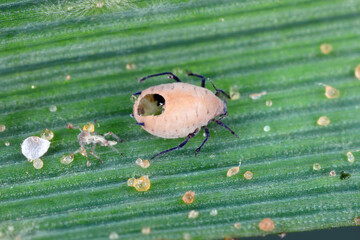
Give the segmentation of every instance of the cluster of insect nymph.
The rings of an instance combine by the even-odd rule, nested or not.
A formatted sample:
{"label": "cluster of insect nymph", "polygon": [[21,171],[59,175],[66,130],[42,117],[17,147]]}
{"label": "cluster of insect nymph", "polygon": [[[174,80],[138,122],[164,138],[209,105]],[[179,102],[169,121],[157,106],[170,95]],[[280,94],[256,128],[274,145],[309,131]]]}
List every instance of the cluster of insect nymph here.
{"label": "cluster of insect nymph", "polygon": [[[165,75],[177,82],[162,84],[150,87],[142,91],[134,93],[133,96],[137,97],[133,107],[133,112],[131,115],[143,129],[153,135],[163,138],[171,139],[178,138],[185,138],[185,140],[177,146],[160,152],[152,157],[151,159],[161,155],[181,148],[186,145],[188,141],[196,135],[203,129],[205,133],[205,138],[201,144],[195,151],[195,157],[204,145],[209,139],[210,133],[207,127],[211,121],[223,127],[235,136],[239,136],[221,121],[227,114],[227,108],[226,99],[231,97],[221,89],[217,89],[211,80],[202,76],[188,71],[188,75],[201,79],[201,87],[182,82],[177,76],[170,72],[165,72],[156,74],[150,75],[137,80],[141,82],[149,78]],[[89,156],[85,148],[86,145],[92,145],[90,153],[102,163],[101,158],[94,153],[96,145],[105,146],[109,147],[123,156],[114,146],[121,139],[111,132],[101,135],[98,133],[94,132],[94,128],[85,128],[75,127],[82,132],[78,135],[78,141],[80,145],[80,149],[74,152],[74,154],[80,152],[88,158],[88,166],[89,164]],[[215,94],[204,87],[207,79],[215,90]],[[113,136],[117,141],[110,141],[105,139],[106,136]]]}

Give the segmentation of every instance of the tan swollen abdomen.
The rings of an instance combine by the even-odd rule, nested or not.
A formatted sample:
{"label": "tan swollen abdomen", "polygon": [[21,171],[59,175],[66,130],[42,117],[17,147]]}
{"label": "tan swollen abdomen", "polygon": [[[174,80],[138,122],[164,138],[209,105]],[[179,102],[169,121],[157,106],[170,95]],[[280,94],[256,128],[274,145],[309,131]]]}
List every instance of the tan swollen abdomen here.
{"label": "tan swollen abdomen", "polygon": [[[144,123],[143,129],[156,136],[164,138],[178,138],[185,137],[199,128],[207,125],[209,121],[219,115],[224,113],[225,109],[225,104],[214,94],[205,88],[200,87],[185,83],[172,83],[170,84],[164,84],[148,88],[141,93],[134,105],[133,112],[135,119],[140,123]],[[140,100],[148,94],[160,94],[165,100],[164,111],[162,114],[155,116],[140,116],[137,111]]]}

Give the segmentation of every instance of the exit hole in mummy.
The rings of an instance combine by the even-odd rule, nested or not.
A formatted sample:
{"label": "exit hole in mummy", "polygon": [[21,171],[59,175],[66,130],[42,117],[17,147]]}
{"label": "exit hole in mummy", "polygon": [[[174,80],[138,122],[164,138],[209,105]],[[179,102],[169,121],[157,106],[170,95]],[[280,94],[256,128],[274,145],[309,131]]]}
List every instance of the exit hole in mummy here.
{"label": "exit hole in mummy", "polygon": [[138,115],[142,116],[146,116],[155,115],[153,116],[159,115],[163,113],[165,109],[163,107],[165,104],[165,100],[161,95],[157,94],[148,94],[142,98],[139,103],[137,111],[138,111]]}

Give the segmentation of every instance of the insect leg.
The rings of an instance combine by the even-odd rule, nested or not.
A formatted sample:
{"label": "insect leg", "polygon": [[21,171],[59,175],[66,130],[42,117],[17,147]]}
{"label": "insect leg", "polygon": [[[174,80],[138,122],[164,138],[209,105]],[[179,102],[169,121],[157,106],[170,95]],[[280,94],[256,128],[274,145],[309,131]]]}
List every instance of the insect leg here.
{"label": "insect leg", "polygon": [[101,164],[103,163],[102,159],[96,154],[95,155],[94,149],[95,151],[96,144],[94,143],[90,151],[91,156],[92,155],[99,160]]}
{"label": "insect leg", "polygon": [[195,134],[193,133],[191,134],[190,134],[186,137],[185,141],[180,144],[177,146],[167,150],[161,152],[153,156],[151,159],[153,159],[158,156],[172,151],[182,148],[189,140],[191,138],[195,136]]}
{"label": "insect leg", "polygon": [[201,83],[201,87],[205,87],[205,83],[206,79],[204,76],[192,73],[193,72],[188,71],[187,74],[188,76],[192,76],[196,77],[201,78],[202,82]]}
{"label": "insect leg", "polygon": [[88,154],[84,146],[80,144],[81,148],[82,148],[84,153],[87,158],[87,166],[90,166],[91,165]]}
{"label": "insect leg", "polygon": [[205,132],[206,136],[205,140],[204,140],[200,146],[201,147],[198,147],[195,151],[195,155],[196,157],[199,151],[200,151],[203,146],[207,141],[210,135],[209,131],[205,125],[203,128]]}
{"label": "insect leg", "polygon": [[135,93],[133,93],[132,96],[136,96],[141,94],[141,91]]}
{"label": "insect leg", "polygon": [[[230,96],[224,91],[220,89],[217,89],[214,84],[211,80],[212,79],[208,78],[209,81],[213,87],[216,91],[216,94],[214,95],[219,96],[220,94],[220,93],[224,95],[225,96],[230,99]],[[201,86],[204,87],[205,87],[205,83],[206,79],[205,77],[201,75],[195,74],[189,71],[188,73],[187,71],[187,75],[189,76],[193,76],[199,78],[201,78],[202,82]]]}
{"label": "insect leg", "polygon": [[103,136],[105,137],[109,135],[110,135],[115,138],[118,142],[121,142],[121,139],[116,135],[112,132],[107,132],[109,133],[105,133]]}
{"label": "insect leg", "polygon": [[80,152],[80,149],[77,150],[72,153],[74,155]]}
{"label": "insect leg", "polygon": [[109,147],[113,150],[115,151],[123,157],[125,157],[123,153],[119,152],[116,148],[111,145],[106,145]]}
{"label": "insect leg", "polygon": [[216,119],[212,119],[212,121],[221,126],[225,128],[234,135],[238,138],[240,137],[232,130],[228,127],[222,122],[221,121]]}
{"label": "insect leg", "polygon": [[162,73],[161,73],[149,75],[145,77],[138,79],[139,82],[141,82],[149,78],[163,75],[168,75],[168,77],[173,79],[177,82],[181,82],[181,81],[177,76],[170,72],[164,72]]}

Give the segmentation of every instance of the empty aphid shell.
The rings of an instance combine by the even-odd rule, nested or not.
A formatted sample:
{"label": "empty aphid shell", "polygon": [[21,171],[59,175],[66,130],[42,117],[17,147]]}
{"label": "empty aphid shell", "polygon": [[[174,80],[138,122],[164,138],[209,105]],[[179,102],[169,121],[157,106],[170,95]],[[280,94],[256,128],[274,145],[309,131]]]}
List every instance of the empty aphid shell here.
{"label": "empty aphid shell", "polygon": [[133,63],[127,63],[126,66],[127,71],[128,70],[132,70],[136,68],[136,65]]}
{"label": "empty aphid shell", "polygon": [[50,142],[48,140],[40,138],[36,136],[32,136],[27,138],[26,138],[21,145],[22,153],[26,158],[30,160],[34,160],[39,158],[45,154],[48,150],[50,146]]}
{"label": "empty aphid shell", "polygon": [[74,158],[74,154],[70,154],[62,156],[62,158],[60,160],[61,163],[67,165],[71,163],[72,161],[73,163]]}
{"label": "empty aphid shell", "polygon": [[54,135],[54,133],[52,131],[48,129],[44,129],[40,134],[40,137],[43,139],[51,141],[49,140],[53,139]]}
{"label": "empty aphid shell", "polygon": [[52,112],[56,112],[57,111],[57,107],[54,105],[52,105],[49,107],[49,111]]}
{"label": "empty aphid shell", "polygon": [[112,240],[119,239],[119,236],[117,232],[111,232],[109,236],[109,239]]}
{"label": "empty aphid shell", "polygon": [[190,204],[194,201],[195,192],[193,191],[188,191],[183,195],[182,200],[185,202],[183,203]]}
{"label": "empty aphid shell", "polygon": [[359,81],[360,79],[360,64],[356,66],[358,67],[355,68],[355,76]]}
{"label": "empty aphid shell", "polygon": [[325,88],[325,96],[330,99],[338,98],[340,95],[340,91],[336,89],[333,87],[326,85]]}
{"label": "empty aphid shell", "polygon": [[229,169],[227,173],[227,177],[230,177],[236,175],[239,171],[239,167],[233,167]]}
{"label": "empty aphid shell", "polygon": [[34,160],[33,161],[33,165],[35,169],[41,169],[43,166],[43,161],[39,158]]}
{"label": "empty aphid shell", "polygon": [[149,227],[143,227],[141,231],[143,235],[144,234],[146,235],[150,234],[151,230],[151,228]]}
{"label": "empty aphid shell", "polygon": [[347,155],[348,162],[353,163],[354,163],[355,159],[354,154],[353,156],[352,152],[348,152]]}
{"label": "empty aphid shell", "polygon": [[273,103],[272,100],[267,100],[266,102],[266,106],[271,107]]}
{"label": "empty aphid shell", "polygon": [[85,125],[84,124],[83,131],[91,132],[94,132],[95,131],[95,127],[93,123],[89,123]]}
{"label": "empty aphid shell", "polygon": [[139,157],[136,161],[136,164],[143,168],[147,168],[151,165],[150,164],[148,160],[143,160],[140,158]]}
{"label": "empty aphid shell", "polygon": [[332,176],[336,176],[336,172],[337,171],[333,170],[331,171],[330,171],[329,175]]}
{"label": "empty aphid shell", "polygon": [[330,120],[329,118],[325,116],[321,116],[317,121],[317,124],[321,126],[325,126],[329,125],[330,121]]}
{"label": "empty aphid shell", "polygon": [[148,176],[143,176],[137,179],[135,179],[134,183],[133,187],[134,186],[137,191],[147,191],[150,187],[151,185],[150,180]]}
{"label": "empty aphid shell", "polygon": [[215,209],[212,209],[210,212],[211,217],[212,216],[216,216],[218,213],[219,212]]}
{"label": "empty aphid shell", "polygon": [[133,187],[135,183],[135,181],[137,179],[133,178],[129,178],[127,182],[127,185]]}
{"label": "empty aphid shell", "polygon": [[6,145],[4,146],[10,146],[10,142],[6,141],[4,144]]}
{"label": "empty aphid shell", "polygon": [[191,219],[196,218],[199,216],[199,212],[195,210],[191,210],[188,215],[188,218],[193,218]]}
{"label": "empty aphid shell", "polygon": [[150,164],[148,160],[143,160],[143,162],[141,166],[143,168],[147,168],[151,165]]}
{"label": "empty aphid shell", "polygon": [[330,53],[331,53],[333,48],[331,44],[327,43],[323,43],[322,45],[321,43],[320,49],[323,54],[326,55]]}
{"label": "empty aphid shell", "polygon": [[265,132],[269,132],[271,130],[270,126],[266,125],[265,127],[264,125],[264,130]]}
{"label": "empty aphid shell", "polygon": [[232,86],[231,85],[229,92],[231,101],[232,100],[236,100],[240,98],[241,97],[238,86],[236,85]]}
{"label": "empty aphid shell", "polygon": [[241,227],[241,223],[237,222],[234,224],[234,226],[236,229],[240,229]]}
{"label": "empty aphid shell", "polygon": [[321,169],[321,165],[318,163],[314,163],[313,166],[313,170],[317,171]]}
{"label": "empty aphid shell", "polygon": [[269,218],[266,218],[262,220],[259,224],[259,229],[263,231],[270,231],[274,230],[275,226],[273,221]]}
{"label": "empty aphid shell", "polygon": [[253,173],[250,171],[246,171],[244,174],[244,178],[248,180],[251,180],[253,177]]}

